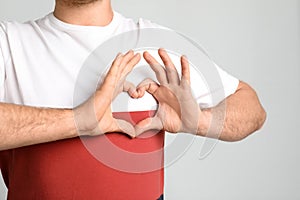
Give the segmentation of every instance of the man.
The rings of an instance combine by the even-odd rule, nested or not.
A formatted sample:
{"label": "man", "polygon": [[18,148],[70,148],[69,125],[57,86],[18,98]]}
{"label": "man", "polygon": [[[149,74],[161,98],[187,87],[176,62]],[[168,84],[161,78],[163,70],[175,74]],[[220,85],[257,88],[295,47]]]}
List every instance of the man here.
{"label": "man", "polygon": [[[163,147],[164,131],[175,133],[186,132],[203,136],[207,134],[214,112],[216,116],[226,103],[226,116],[219,140],[234,141],[243,139],[263,125],[265,118],[265,113],[253,89],[248,85],[222,72],[220,76],[228,81],[224,86],[226,99],[213,108],[200,109],[190,91],[191,86],[190,73],[187,59],[183,56],[181,60],[182,75],[179,77],[175,67],[165,50],[160,49],[159,54],[165,66],[161,66],[156,59],[145,51],[144,58],[155,72],[159,83],[149,79],[144,81],[136,88],[125,79],[142,57],[131,50],[124,54],[118,54],[104,80],[95,93],[85,101],[73,108],[73,93],[77,76],[84,61],[93,50],[113,35],[140,28],[159,27],[146,20],[140,20],[138,25],[113,11],[109,0],[57,0],[54,12],[39,20],[25,24],[13,23],[1,23],[0,36],[0,67],[1,77],[0,130],[0,166],[7,188],[8,186],[8,199],[154,199],[163,198],[163,167],[147,172],[133,173],[115,170],[100,162],[91,155],[90,150],[113,156],[111,152],[102,149],[106,136],[113,143],[126,151],[137,153],[153,152]],[[147,90],[158,101],[159,107],[153,118],[147,118],[154,113],[149,109],[130,113],[133,126],[122,110],[112,113],[110,105],[122,90],[126,92],[133,98],[141,98]],[[162,131],[146,139],[134,138],[141,134],[155,129]],[[161,152],[153,162],[161,166],[163,155]],[[79,136],[96,136],[82,139],[85,146],[80,142]],[[116,132],[121,132],[130,135],[134,140]]]}

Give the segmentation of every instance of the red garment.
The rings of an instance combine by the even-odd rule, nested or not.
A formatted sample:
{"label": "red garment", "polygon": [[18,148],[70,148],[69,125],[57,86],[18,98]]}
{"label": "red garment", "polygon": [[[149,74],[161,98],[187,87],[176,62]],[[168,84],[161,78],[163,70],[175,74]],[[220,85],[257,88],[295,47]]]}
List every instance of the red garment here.
{"label": "red garment", "polygon": [[[87,199],[91,200],[95,199],[122,200],[155,200],[159,198],[163,192],[164,174],[163,168],[147,173],[128,173],[116,170],[109,167],[97,160],[87,149],[79,138],[76,138],[49,143],[31,146],[0,152],[0,166],[5,182],[8,187],[8,199],[41,199],[45,200],[50,199]],[[84,143],[91,147],[100,147],[106,137],[116,145],[129,152],[140,153],[152,152],[156,150],[163,149],[164,143],[164,134],[162,131],[149,138],[145,138],[131,139],[123,134],[115,133],[94,137],[88,137],[84,139]],[[121,113],[115,113],[115,117],[130,118],[135,123],[154,113],[149,111],[143,112]],[[163,164],[163,152],[155,160],[145,161],[145,164],[155,162]],[[109,151],[105,154],[110,155]],[[139,165],[142,163],[135,163]]]}

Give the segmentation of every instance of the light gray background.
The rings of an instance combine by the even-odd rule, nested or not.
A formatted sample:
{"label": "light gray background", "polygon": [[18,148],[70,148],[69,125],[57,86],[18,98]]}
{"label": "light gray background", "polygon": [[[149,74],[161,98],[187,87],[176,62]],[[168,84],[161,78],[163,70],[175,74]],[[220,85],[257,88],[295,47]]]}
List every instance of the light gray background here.
{"label": "light gray background", "polygon": [[[113,0],[114,8],[126,16],[136,18],[143,17],[181,32],[195,40],[205,48],[213,59],[228,72],[249,83],[256,89],[268,114],[268,118],[263,129],[243,141],[235,143],[229,143],[219,142],[213,152],[203,160],[197,159],[203,139],[199,138],[179,161],[166,169],[166,176],[165,195],[167,200],[185,199],[196,200],[200,199],[209,200],[254,200],[264,200],[268,199],[277,200],[287,199],[292,200],[300,199],[300,150],[299,146],[300,133],[298,129],[300,122],[299,114],[300,88],[300,0],[165,0],[153,0],[149,1],[133,0]],[[28,0],[24,1],[16,0],[0,0],[0,19],[11,19],[23,21],[45,15],[53,9],[54,0]],[[5,199],[6,189],[0,187],[0,199]]]}

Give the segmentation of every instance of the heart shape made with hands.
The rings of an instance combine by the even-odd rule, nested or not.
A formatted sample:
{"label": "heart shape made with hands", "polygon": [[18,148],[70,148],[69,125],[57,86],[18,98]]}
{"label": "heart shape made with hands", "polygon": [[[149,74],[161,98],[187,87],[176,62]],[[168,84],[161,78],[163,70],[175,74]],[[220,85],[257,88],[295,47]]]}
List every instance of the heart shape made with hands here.
{"label": "heart shape made with hands", "polygon": [[[76,108],[74,113],[77,129],[80,135],[87,135],[91,136],[114,132],[122,132],[134,138],[149,130],[163,130],[172,133],[182,132],[196,134],[198,133],[198,121],[201,116],[201,110],[191,92],[190,79],[190,73],[189,62],[185,56],[181,56],[181,77],[178,73],[172,61],[164,49],[159,49],[158,53],[164,64],[164,67],[148,52],[143,53],[144,58],[151,68],[155,73],[158,83],[149,78],[142,81],[137,87],[125,80],[127,76],[141,59],[140,54],[135,54],[131,50],[124,55],[119,54],[114,61],[111,66],[99,89],[87,101]],[[153,117],[149,117],[140,121],[134,125],[123,119],[114,118],[111,108],[112,100],[122,92],[127,92],[133,98],[142,98],[146,91],[153,96],[158,103],[158,108]],[[205,122],[202,116],[201,120]]]}
{"label": "heart shape made with hands", "polygon": [[[149,78],[145,79],[137,86],[127,81],[126,80],[126,75],[123,81],[122,91],[128,93],[131,97],[136,99],[141,98],[145,95],[145,91],[153,96],[158,103],[158,109],[153,117],[149,117],[138,122],[137,124],[133,125],[124,120],[116,119],[119,127],[121,131],[133,137],[137,137],[148,130],[163,130],[172,133],[184,132],[188,133],[197,134],[198,126],[198,122],[201,111],[196,101],[192,95],[190,84],[190,70],[188,61],[185,56],[181,56],[181,64],[182,72],[180,77],[172,61],[164,49],[159,49],[158,52],[165,66],[162,66],[149,52],[144,52],[143,56],[154,72],[159,83],[156,82]],[[120,92],[118,90],[117,96]],[[128,71],[127,75],[131,71]]]}

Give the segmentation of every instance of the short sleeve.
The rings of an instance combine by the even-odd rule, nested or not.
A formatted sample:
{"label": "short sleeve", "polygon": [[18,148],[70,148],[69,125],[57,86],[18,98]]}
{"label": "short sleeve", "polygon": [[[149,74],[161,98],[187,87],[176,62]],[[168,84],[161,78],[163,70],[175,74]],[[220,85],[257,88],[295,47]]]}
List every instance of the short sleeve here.
{"label": "short sleeve", "polygon": [[224,97],[226,98],[232,94],[234,94],[238,87],[239,83],[239,79],[238,79],[225,71],[219,67],[217,65],[216,67],[222,82],[223,86],[224,93]]}
{"label": "short sleeve", "polygon": [[[3,55],[1,49],[0,50],[0,75],[1,73],[0,80],[0,85],[2,85],[4,78],[4,73],[5,75],[4,70],[4,60]],[[1,46],[1,42],[0,44]]]}
{"label": "short sleeve", "polygon": [[209,78],[204,74],[191,68],[191,86],[193,94],[197,101],[197,102],[201,108],[210,108],[218,105],[222,101],[232,94],[234,94],[238,87],[239,79],[231,75],[219,67],[220,66],[215,65],[214,73]]}
{"label": "short sleeve", "polygon": [[5,62],[3,50],[4,50],[5,38],[6,33],[5,32],[4,26],[0,21],[0,101],[3,101],[4,95],[4,91],[5,91],[4,87],[5,75]]}
{"label": "short sleeve", "polygon": [[[225,71],[215,64],[207,54],[203,51],[199,51],[199,49],[194,46],[197,51],[191,52],[186,51],[188,59],[190,53],[192,58],[191,61],[190,71],[191,83],[191,87],[193,94],[201,108],[208,108],[216,106],[222,101],[229,96],[235,92],[239,84],[239,80]],[[140,19],[138,23],[140,28],[158,28],[173,31],[166,27],[161,26],[150,21],[145,19]],[[180,57],[177,55],[171,55],[175,52],[169,54],[179,73],[181,73],[180,62]],[[155,56],[157,60],[161,59],[157,56]],[[194,52],[199,52],[199,54],[195,54]],[[184,41],[182,44],[185,45]],[[182,48],[187,48],[186,46]]]}

